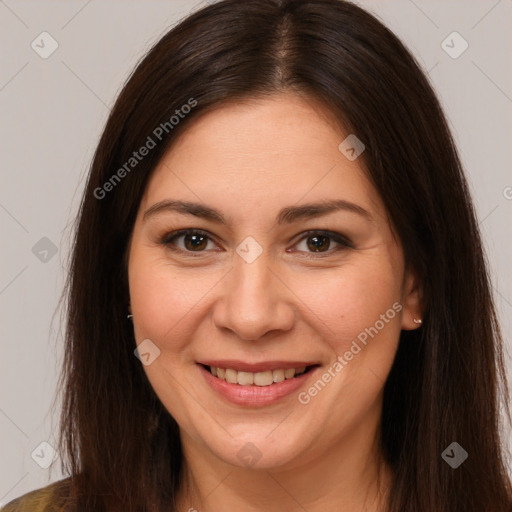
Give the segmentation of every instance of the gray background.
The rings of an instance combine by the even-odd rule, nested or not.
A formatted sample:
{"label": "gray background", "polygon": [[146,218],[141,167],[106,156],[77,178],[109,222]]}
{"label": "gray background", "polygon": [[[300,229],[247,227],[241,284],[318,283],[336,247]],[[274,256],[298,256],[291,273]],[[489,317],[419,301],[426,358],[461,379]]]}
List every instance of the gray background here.
{"label": "gray background", "polygon": [[[2,184],[0,195],[0,215],[2,247],[0,278],[1,343],[0,396],[0,504],[61,478],[58,457],[51,471],[37,465],[51,459],[51,449],[44,442],[55,445],[58,417],[50,414],[62,353],[62,323],[57,307],[65,275],[70,243],[71,223],[75,217],[88,166],[110,108],[129,72],[153,42],[180,19],[205,2],[168,1],[28,1],[0,0],[0,44],[1,52],[0,93]],[[512,0],[442,0],[433,1],[407,0],[370,1],[358,2],[377,15],[407,44],[427,71],[447,113],[469,179],[488,254],[498,307],[507,345],[507,363],[510,376],[512,285],[510,277],[511,247],[510,226],[512,206],[511,146],[512,136],[511,38]],[[457,59],[450,57],[441,44],[454,30],[460,33],[470,46]],[[30,45],[45,30],[59,43],[56,51],[44,60]],[[462,49],[460,40],[446,40],[452,52]],[[512,437],[508,428],[503,437],[509,445]]]}

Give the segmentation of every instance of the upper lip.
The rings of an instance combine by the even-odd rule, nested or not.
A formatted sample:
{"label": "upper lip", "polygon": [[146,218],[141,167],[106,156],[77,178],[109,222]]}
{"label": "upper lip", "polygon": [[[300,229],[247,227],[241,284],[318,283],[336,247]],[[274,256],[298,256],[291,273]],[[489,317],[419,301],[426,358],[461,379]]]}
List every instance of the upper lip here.
{"label": "upper lip", "polygon": [[255,373],[270,370],[295,368],[299,368],[317,365],[319,363],[302,361],[267,361],[255,363],[248,363],[243,361],[223,359],[224,360],[207,360],[197,361],[201,364],[225,369],[230,369]]}

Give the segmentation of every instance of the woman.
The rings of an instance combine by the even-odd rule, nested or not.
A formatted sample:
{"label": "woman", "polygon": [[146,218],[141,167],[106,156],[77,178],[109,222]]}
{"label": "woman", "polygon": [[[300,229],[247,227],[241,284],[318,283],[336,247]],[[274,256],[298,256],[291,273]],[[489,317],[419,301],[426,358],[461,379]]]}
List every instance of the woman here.
{"label": "woman", "polygon": [[512,509],[512,492],[499,438],[500,399],[508,406],[500,336],[476,220],[458,155],[436,96],[414,59],[392,33],[368,13],[351,3],[335,0],[241,2],[227,0],[198,11],[165,35],[139,64],[117,100],[95,154],[78,221],[70,275],[61,442],[71,477],[17,499],[4,510],[113,511],[322,510],[499,512]]}

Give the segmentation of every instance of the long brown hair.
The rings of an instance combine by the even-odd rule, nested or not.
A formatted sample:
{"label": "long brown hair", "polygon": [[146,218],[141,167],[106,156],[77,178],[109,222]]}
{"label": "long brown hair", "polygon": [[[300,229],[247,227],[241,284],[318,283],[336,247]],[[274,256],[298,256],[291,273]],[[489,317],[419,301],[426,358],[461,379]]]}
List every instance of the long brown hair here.
{"label": "long brown hair", "polygon": [[[129,299],[126,263],[127,246],[147,179],[176,137],[204,112],[221,107],[224,102],[285,92],[297,93],[322,102],[367,148],[360,158],[383,201],[402,244],[407,265],[415,269],[422,280],[426,307],[422,328],[402,333],[395,361],[385,385],[382,424],[382,449],[394,473],[389,505],[389,512],[493,512],[512,510],[512,492],[500,440],[500,397],[510,418],[500,335],[478,226],[459,158],[436,95],[418,64],[396,36],[365,10],[343,0],[225,0],[197,11],[164,35],[142,60],[128,80],[115,103],[94,156],[77,223],[67,291],[67,325],[65,359],[62,375],[63,401],[60,450],[65,460],[63,469],[71,474],[69,502],[79,511],[170,511],[181,483],[182,456],[178,425],[158,400],[135,354],[134,328],[126,318]],[[455,440],[470,455],[458,469],[451,468],[440,455]],[[150,136],[156,144],[136,165],[126,167],[134,152],[146,144]],[[169,119],[192,99],[197,103],[176,123]]]}

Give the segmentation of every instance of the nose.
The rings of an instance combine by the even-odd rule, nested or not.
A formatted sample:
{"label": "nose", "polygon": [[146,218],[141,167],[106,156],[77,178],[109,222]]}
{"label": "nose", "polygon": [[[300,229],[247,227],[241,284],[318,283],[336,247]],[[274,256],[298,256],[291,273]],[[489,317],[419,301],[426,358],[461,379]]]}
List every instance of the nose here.
{"label": "nose", "polygon": [[221,330],[230,330],[239,338],[245,340],[259,340],[272,331],[280,331],[284,332],[292,329],[295,317],[295,309],[293,305],[293,294],[277,271],[269,266],[269,260],[264,251],[255,261],[248,263],[236,254],[233,267],[223,280],[222,296],[215,306],[213,317],[214,324]]}

